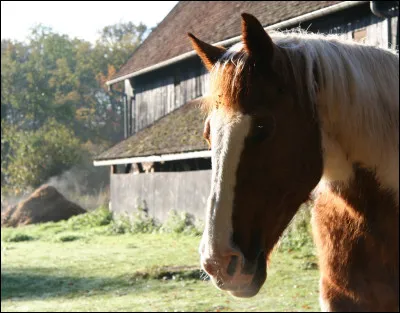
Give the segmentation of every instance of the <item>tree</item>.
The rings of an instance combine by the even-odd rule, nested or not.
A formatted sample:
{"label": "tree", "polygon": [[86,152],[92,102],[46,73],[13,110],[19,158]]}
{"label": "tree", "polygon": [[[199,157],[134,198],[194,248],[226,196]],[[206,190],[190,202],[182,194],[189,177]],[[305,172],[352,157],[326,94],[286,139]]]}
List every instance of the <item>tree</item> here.
{"label": "tree", "polygon": [[74,165],[80,163],[83,153],[79,139],[74,136],[73,132],[63,125],[55,121],[55,119],[49,119],[42,127],[35,131],[19,130],[15,126],[11,125],[2,124],[2,153],[4,148],[8,153],[2,157],[1,171],[4,176],[5,183],[13,188],[18,193],[30,187],[36,188],[42,184],[51,177],[60,174]]}
{"label": "tree", "polygon": [[[107,26],[100,32],[100,36],[95,45],[82,40],[55,33],[51,28],[41,25],[32,29],[28,43],[24,43],[7,40],[2,40],[1,49],[1,104],[2,184],[20,188],[41,184],[51,175],[56,175],[79,161],[73,150],[81,151],[83,147],[106,147],[123,138],[123,128],[122,103],[109,93],[105,84],[128,59],[142,41],[148,29],[142,24],[137,26],[130,22]],[[90,158],[88,152],[85,157]]]}
{"label": "tree", "polygon": [[104,27],[100,33],[100,38],[97,40],[95,49],[98,56],[103,63],[101,66],[105,75],[109,65],[111,65],[118,70],[126,62],[143,40],[148,28],[142,24],[136,25],[131,22],[126,23],[120,23],[113,25]]}

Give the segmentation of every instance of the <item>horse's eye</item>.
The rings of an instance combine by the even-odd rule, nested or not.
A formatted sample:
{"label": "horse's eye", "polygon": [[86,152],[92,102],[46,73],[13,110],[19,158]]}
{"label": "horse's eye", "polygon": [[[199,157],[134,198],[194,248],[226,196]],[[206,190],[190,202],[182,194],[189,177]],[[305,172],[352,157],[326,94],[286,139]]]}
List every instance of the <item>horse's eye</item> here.
{"label": "horse's eye", "polygon": [[269,138],[272,137],[275,127],[275,122],[272,116],[266,119],[262,122],[260,122],[256,123],[252,131],[251,138],[251,140],[255,143],[260,143]]}
{"label": "horse's eye", "polygon": [[267,138],[268,134],[265,127],[262,125],[257,125],[254,130],[253,132],[252,139],[255,143],[259,143],[263,141]]}

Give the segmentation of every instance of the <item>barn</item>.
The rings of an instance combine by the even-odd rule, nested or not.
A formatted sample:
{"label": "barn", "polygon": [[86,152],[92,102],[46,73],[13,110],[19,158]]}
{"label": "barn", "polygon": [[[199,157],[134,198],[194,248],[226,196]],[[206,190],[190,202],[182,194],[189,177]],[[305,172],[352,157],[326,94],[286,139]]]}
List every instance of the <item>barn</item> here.
{"label": "barn", "polygon": [[216,1],[180,1],[170,12],[107,84],[111,89],[117,84],[124,84],[124,127],[125,139],[94,158],[94,166],[110,166],[110,191],[111,209],[116,212],[132,212],[140,206],[162,222],[167,217],[169,210],[184,211],[202,220],[211,182],[211,153],[202,137],[204,117],[199,109],[199,104],[207,89],[207,73],[199,58],[192,49],[186,34],[190,31],[204,41],[229,47],[240,40],[240,13],[245,12],[254,14],[267,30],[276,29],[285,30],[299,27],[311,32],[336,33],[341,36],[381,47],[398,46],[398,1]]}

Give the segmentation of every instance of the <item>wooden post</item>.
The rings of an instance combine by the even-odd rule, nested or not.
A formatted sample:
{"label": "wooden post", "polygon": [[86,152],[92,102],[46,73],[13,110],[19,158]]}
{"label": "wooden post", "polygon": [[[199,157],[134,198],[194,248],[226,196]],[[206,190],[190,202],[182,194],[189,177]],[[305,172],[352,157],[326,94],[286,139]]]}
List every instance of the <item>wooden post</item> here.
{"label": "wooden post", "polygon": [[132,163],[130,163],[126,165],[125,168],[125,172],[126,174],[130,173],[130,172],[132,168]]}

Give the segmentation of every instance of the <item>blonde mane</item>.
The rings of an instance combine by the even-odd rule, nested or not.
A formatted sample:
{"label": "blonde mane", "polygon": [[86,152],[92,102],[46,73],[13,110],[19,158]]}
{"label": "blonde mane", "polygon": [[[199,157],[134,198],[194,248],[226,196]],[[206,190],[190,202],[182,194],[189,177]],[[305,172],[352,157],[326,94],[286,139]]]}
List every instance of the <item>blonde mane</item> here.
{"label": "blonde mane", "polygon": [[[337,173],[328,173],[330,165],[338,167],[346,167],[357,162],[376,171],[376,175],[381,184],[398,194],[399,114],[399,57],[395,50],[378,48],[342,39],[335,35],[311,34],[299,31],[275,32],[269,33],[274,43],[286,53],[292,73],[296,81],[296,88],[299,94],[305,91],[312,103],[316,104],[317,113],[321,124],[326,168],[325,179],[337,179]],[[242,87],[247,58],[241,42],[228,49],[210,73],[210,96],[205,106],[208,111],[217,105],[224,105],[235,109],[238,94]],[[333,155],[335,159],[329,160]]]}

